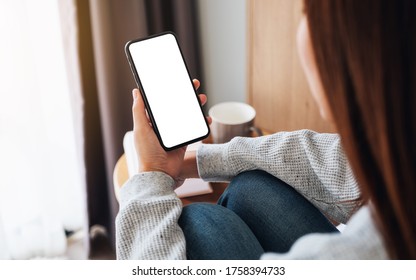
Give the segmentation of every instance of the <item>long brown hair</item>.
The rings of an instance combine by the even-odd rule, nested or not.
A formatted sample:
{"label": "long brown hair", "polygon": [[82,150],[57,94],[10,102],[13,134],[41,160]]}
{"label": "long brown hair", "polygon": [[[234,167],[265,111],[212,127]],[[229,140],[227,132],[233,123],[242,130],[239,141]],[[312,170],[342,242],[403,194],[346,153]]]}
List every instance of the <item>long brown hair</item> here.
{"label": "long brown hair", "polygon": [[416,259],[416,74],[416,1],[408,0],[305,0],[305,8],[315,57],[325,92],[328,98],[332,113],[345,150],[361,188],[364,197],[371,204],[375,218],[391,258],[402,259]]}

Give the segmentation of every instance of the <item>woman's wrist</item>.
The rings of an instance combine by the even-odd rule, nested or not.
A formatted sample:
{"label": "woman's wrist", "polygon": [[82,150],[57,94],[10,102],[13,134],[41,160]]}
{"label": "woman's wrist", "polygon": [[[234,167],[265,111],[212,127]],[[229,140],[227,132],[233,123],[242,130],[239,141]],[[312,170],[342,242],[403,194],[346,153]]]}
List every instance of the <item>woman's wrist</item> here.
{"label": "woman's wrist", "polygon": [[199,178],[199,175],[197,166],[196,151],[187,151],[184,158],[183,166],[180,177],[184,179],[191,178]]}

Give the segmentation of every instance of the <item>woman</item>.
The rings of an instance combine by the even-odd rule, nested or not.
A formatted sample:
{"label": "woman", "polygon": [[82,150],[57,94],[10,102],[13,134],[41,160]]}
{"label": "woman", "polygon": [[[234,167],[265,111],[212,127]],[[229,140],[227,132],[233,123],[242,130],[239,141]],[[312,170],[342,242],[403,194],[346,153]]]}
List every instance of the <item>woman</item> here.
{"label": "woman", "polygon": [[[305,15],[298,28],[298,51],[311,89],[323,117],[336,125],[339,134],[319,134],[309,131],[286,132],[258,138],[236,138],[223,145],[203,145],[196,154],[186,154],[184,149],[166,153],[159,146],[146,117],[142,100],[137,90],[133,91],[134,100],[133,109],[135,141],[140,159],[140,173],[131,179],[121,190],[121,206],[117,221],[117,253],[119,258],[164,259],[212,259],[297,258],[416,259],[416,253],[416,174],[416,111],[415,76],[416,22],[414,1],[305,0]],[[183,208],[173,190],[184,178],[197,177],[213,181],[232,180],[217,205],[195,204]],[[348,225],[340,234],[329,220]],[[202,95],[201,103],[207,99]]]}

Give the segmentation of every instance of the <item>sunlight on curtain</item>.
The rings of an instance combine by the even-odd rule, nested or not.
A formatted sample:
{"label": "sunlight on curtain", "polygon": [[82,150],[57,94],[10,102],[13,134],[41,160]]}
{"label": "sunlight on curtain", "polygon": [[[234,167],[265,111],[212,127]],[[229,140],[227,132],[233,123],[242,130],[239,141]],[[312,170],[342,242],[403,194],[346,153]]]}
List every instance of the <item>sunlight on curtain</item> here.
{"label": "sunlight on curtain", "polygon": [[78,231],[85,228],[86,222],[85,190],[79,150],[81,141],[75,137],[74,119],[66,70],[58,6],[58,1],[52,0],[35,1],[31,0],[0,0],[0,227],[0,259],[5,258],[22,259],[40,257],[65,257],[67,246],[65,231]]}

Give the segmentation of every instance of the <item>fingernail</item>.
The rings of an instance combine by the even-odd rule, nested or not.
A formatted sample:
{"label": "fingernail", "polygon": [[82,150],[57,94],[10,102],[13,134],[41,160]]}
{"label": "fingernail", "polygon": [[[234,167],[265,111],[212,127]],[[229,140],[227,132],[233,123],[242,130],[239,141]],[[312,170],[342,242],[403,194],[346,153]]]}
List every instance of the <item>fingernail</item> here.
{"label": "fingernail", "polygon": [[132,93],[133,99],[137,99],[137,97],[138,95],[136,90],[133,90]]}

